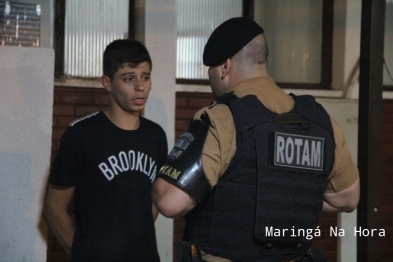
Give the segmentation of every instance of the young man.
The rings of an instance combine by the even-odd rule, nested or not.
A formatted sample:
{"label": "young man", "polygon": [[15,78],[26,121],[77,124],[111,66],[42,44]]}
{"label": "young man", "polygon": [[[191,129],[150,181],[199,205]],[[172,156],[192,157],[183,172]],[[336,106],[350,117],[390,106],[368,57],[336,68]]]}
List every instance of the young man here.
{"label": "young man", "polygon": [[[262,28],[252,20],[244,18],[232,18],[223,23],[213,31],[205,47],[203,57],[204,64],[209,67],[209,78],[212,90],[216,97],[216,102],[198,112],[186,133],[182,134],[169,155],[167,164],[160,169],[159,176],[153,186],[153,199],[161,213],[170,218],[187,214],[183,240],[198,244],[202,252],[203,261],[213,262],[248,261],[300,261],[306,254],[311,244],[311,239],[302,232],[312,232],[316,227],[321,210],[328,212],[350,212],[356,208],[359,197],[359,180],[358,171],[352,159],[340,127],[311,96],[291,96],[282,91],[269,75],[267,65],[268,49]],[[308,258],[304,261],[318,261]]]}
{"label": "young man", "polygon": [[[54,161],[50,177],[50,184],[43,212],[43,216],[61,244],[72,257],[73,261],[159,261],[156,243],[154,223],[158,213],[151,200],[151,188],[158,169],[164,164],[167,153],[167,142],[165,133],[159,125],[141,116],[141,112],[145,107],[151,87],[151,79],[152,61],[146,48],[140,42],[128,40],[117,40],[108,45],[104,53],[104,74],[101,79],[103,86],[110,96],[109,110],[97,112],[71,122],[62,138],[59,150]],[[75,220],[66,210],[73,197],[75,200]]]}

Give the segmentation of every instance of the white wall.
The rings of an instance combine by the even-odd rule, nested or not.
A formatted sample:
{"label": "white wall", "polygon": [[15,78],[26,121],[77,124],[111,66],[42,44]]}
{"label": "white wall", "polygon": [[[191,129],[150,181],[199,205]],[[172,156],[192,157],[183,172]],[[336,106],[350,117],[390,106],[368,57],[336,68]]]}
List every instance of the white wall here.
{"label": "white wall", "polygon": [[50,162],[52,123],[54,53],[52,49],[40,48],[24,48],[0,46],[0,98],[0,213],[0,261],[46,261],[47,239],[47,226],[42,223],[41,212]]}
{"label": "white wall", "polygon": [[[176,63],[176,0],[167,0],[163,1],[145,0],[145,44],[150,53],[153,62],[152,81],[152,89],[145,111],[145,116],[150,119],[160,124],[166,132],[168,141],[169,149],[173,147],[174,141],[175,111],[175,85]],[[160,256],[162,262],[172,262],[173,246],[173,220],[165,218],[160,215],[156,222],[156,229],[158,249]]]}

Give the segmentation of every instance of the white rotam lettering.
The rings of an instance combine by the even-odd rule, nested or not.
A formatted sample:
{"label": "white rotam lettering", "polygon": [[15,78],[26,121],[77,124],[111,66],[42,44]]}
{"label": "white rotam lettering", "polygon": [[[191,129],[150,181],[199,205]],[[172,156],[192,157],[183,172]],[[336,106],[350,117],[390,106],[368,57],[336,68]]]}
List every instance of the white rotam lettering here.
{"label": "white rotam lettering", "polygon": [[278,163],[279,162],[281,163],[285,162],[284,154],[285,142],[284,137],[280,136],[278,136],[277,139],[276,157]]}
{"label": "white rotam lettering", "polygon": [[311,144],[312,149],[311,150],[311,166],[320,166],[321,156],[321,142],[317,141],[312,141]]}
{"label": "white rotam lettering", "polygon": [[138,171],[146,175],[153,182],[156,176],[157,167],[154,159],[150,157],[146,154],[141,152],[136,152],[132,150],[128,152],[121,151],[118,155],[109,156],[107,160],[99,164],[98,167],[107,180],[110,181],[116,176],[122,173],[129,171]]}
{"label": "white rotam lettering", "polygon": [[287,164],[291,164],[293,160],[295,152],[294,147],[294,143],[292,138],[288,136],[285,148],[285,155]]}
{"label": "white rotam lettering", "polygon": [[309,166],[311,165],[310,161],[309,144],[307,140],[305,140],[304,148],[303,150],[302,161],[301,165],[305,165]]}
{"label": "white rotam lettering", "polygon": [[303,168],[308,169],[323,170],[323,164],[324,139],[319,137],[304,136],[280,133],[276,133],[275,139],[274,158],[274,164],[280,166],[286,166],[296,168]]}
{"label": "white rotam lettering", "polygon": [[300,158],[301,154],[300,150],[302,145],[303,145],[303,140],[298,138],[295,138],[296,152],[296,164],[298,164],[299,166],[300,162]]}

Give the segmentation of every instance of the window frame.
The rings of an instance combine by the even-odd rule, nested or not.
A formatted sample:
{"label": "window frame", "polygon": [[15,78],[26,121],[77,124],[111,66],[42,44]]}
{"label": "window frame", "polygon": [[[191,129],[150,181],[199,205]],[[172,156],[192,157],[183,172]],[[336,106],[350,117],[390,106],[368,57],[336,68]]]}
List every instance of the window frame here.
{"label": "window frame", "polygon": [[[55,81],[64,82],[66,77],[64,73],[64,64],[65,32],[65,28],[66,6],[66,0],[56,0],[55,7],[55,22],[54,29],[55,35],[54,39],[55,59]],[[136,21],[136,0],[129,0],[129,5],[128,28],[128,39],[135,39],[136,31],[135,25]],[[74,79],[80,79],[75,77]]]}
{"label": "window frame", "polygon": [[[389,67],[386,62],[385,56],[385,52],[384,51],[383,58],[383,67],[382,72],[386,71],[385,70],[389,72],[390,76],[393,76],[393,68]],[[389,85],[383,85],[382,88],[383,91],[393,91],[393,84]],[[385,28],[387,27],[386,20],[386,10],[385,13]],[[384,37],[386,37],[386,34],[384,30]],[[388,1],[389,0],[386,0],[386,6]],[[383,74],[382,77],[384,77]],[[385,45],[385,40],[384,43]],[[382,82],[383,84],[383,79]]]}
{"label": "window frame", "polygon": [[[319,83],[293,83],[277,82],[277,85],[282,88],[291,89],[322,89],[327,90],[331,89],[332,77],[332,61],[333,29],[333,23],[334,1],[330,0],[323,0],[322,34],[321,65],[321,75]],[[254,19],[254,0],[242,0],[243,8],[242,12],[243,16],[249,18]],[[193,85],[209,85],[209,80],[200,80],[190,79],[176,78],[176,84]]]}

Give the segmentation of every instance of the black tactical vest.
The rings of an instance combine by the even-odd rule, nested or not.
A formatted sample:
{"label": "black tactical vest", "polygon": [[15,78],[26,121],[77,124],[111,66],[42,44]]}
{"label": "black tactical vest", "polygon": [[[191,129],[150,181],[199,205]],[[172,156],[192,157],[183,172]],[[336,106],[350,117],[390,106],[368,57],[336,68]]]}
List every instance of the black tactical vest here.
{"label": "black tactical vest", "polygon": [[310,246],[322,207],[323,196],[327,178],[333,166],[335,145],[330,119],[323,107],[310,96],[294,96],[295,105],[292,111],[282,114],[276,114],[267,109],[255,96],[251,95],[241,98],[231,95],[226,95],[217,101],[229,105],[233,115],[236,129],[237,151],[225,173],[209,196],[187,215],[184,240],[197,242],[203,251],[213,255],[240,261],[277,261],[302,257]]}

